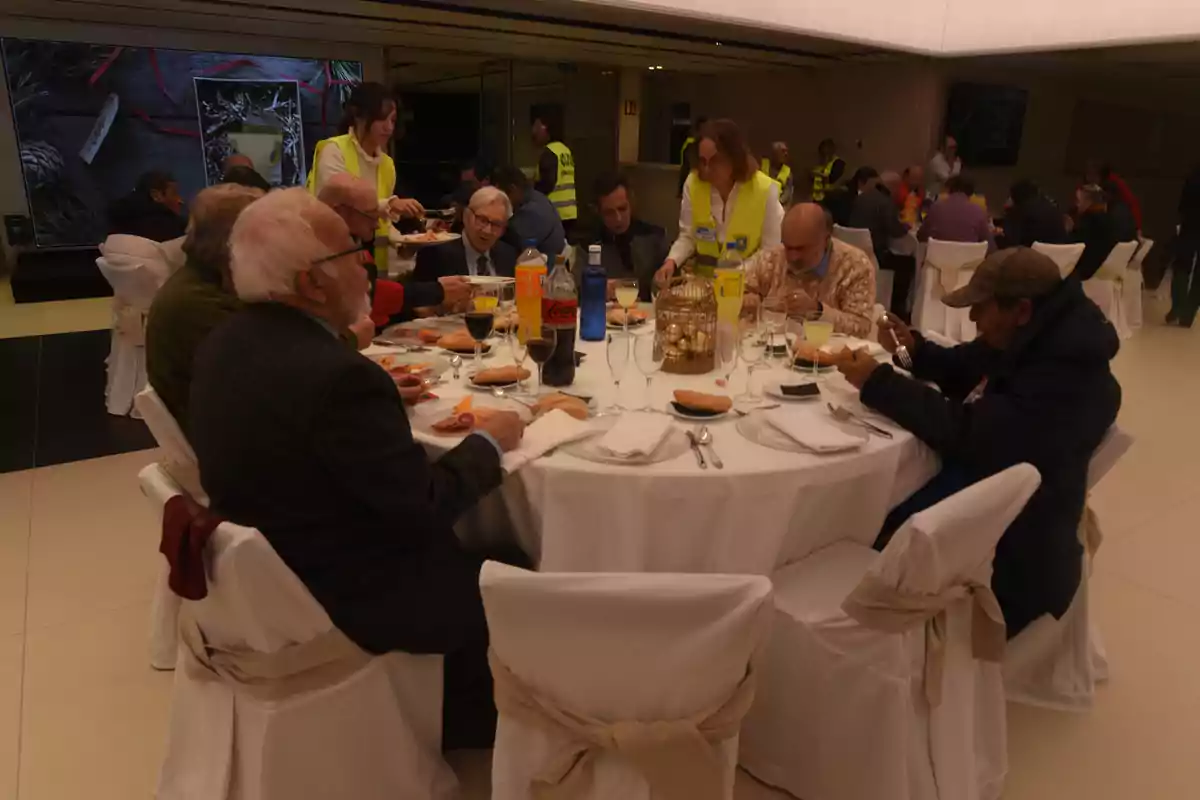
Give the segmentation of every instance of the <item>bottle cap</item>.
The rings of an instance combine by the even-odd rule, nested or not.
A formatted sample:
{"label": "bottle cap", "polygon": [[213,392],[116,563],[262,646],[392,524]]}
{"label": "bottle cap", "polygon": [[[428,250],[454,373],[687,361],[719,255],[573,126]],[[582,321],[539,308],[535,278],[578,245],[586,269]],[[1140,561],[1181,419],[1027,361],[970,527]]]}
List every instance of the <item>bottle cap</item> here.
{"label": "bottle cap", "polygon": [[600,253],[602,249],[600,244],[592,244],[588,246],[588,253]]}

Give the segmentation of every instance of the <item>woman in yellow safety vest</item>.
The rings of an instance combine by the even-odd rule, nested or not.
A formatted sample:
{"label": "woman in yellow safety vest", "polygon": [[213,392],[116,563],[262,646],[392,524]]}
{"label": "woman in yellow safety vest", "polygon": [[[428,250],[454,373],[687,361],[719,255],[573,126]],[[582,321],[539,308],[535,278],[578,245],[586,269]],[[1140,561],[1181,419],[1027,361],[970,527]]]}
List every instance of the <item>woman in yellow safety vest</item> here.
{"label": "woman in yellow safety vest", "polygon": [[356,86],[345,104],[338,135],[318,142],[315,148],[313,164],[308,176],[307,188],[316,196],[333,175],[346,172],[375,185],[379,204],[379,222],[377,228],[374,254],[376,269],[386,275],[389,248],[388,237],[392,219],[423,216],[425,210],[417,200],[395,197],[396,170],[394,162],[386,150],[396,126],[397,104],[394,98],[381,83],[367,82]]}
{"label": "woman in yellow safety vest", "polygon": [[685,183],[681,205],[678,237],[654,280],[663,286],[678,268],[694,256],[696,268],[711,271],[725,251],[736,251],[743,261],[761,249],[779,245],[783,212],[779,199],[779,184],[760,171],[738,127],[729,119],[708,121],[698,136],[697,166]]}

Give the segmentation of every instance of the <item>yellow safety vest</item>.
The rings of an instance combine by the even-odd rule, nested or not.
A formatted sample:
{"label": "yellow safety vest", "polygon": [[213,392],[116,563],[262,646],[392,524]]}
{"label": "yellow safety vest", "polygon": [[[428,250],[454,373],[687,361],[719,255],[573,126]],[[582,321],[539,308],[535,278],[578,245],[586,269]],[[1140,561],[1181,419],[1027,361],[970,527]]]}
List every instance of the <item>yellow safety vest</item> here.
{"label": "yellow safety vest", "polygon": [[[316,172],[322,150],[329,144],[337,145],[342,154],[348,172],[356,178],[361,177],[359,161],[356,148],[349,133],[319,141],[315,147],[313,165],[308,175],[307,188],[315,197],[317,193],[316,184]],[[379,274],[386,275],[390,248],[388,236],[392,226],[390,221],[387,217],[380,219],[377,227],[374,254],[375,263]],[[391,196],[396,182],[396,170],[394,160],[383,152],[377,172],[377,197],[382,200]]]}
{"label": "yellow safety vest", "polygon": [[680,153],[680,163],[683,164],[687,163],[687,149],[696,142],[695,138],[691,136],[688,136],[683,143]]}
{"label": "yellow safety vest", "polygon": [[561,220],[566,221],[575,220],[578,216],[575,182],[575,171],[572,154],[569,148],[560,142],[552,142],[546,145],[547,149],[555,155],[558,162],[557,181],[549,195],[549,199],[555,208]]}
{"label": "yellow safety vest", "polygon": [[812,201],[819,202],[824,199],[826,192],[829,187],[832,170],[834,165],[839,158],[835,155],[829,162],[812,170],[813,181],[812,196]]}
{"label": "yellow safety vest", "polygon": [[790,166],[786,165],[782,165],[777,176],[772,177],[770,172],[771,166],[770,159],[764,158],[762,161],[762,172],[780,186],[781,191],[786,185],[791,176]]}
{"label": "yellow safety vest", "polygon": [[738,185],[736,202],[726,225],[723,242],[718,238],[716,221],[711,208],[711,185],[693,174],[691,194],[692,214],[692,232],[696,250],[697,271],[710,273],[719,261],[724,246],[737,249],[744,260],[760,250],[772,179],[760,172],[755,172],[751,178]]}

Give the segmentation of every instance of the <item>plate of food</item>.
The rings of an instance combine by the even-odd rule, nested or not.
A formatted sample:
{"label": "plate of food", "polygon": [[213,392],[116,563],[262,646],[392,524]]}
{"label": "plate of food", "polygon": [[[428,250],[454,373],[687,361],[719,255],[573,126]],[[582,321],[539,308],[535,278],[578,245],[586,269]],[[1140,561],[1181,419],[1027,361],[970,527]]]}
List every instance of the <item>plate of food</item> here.
{"label": "plate of food", "polygon": [[817,373],[825,373],[835,370],[838,356],[827,351],[816,348],[806,342],[796,342],[793,348],[794,359],[793,368],[800,371],[812,372],[815,365]]}
{"label": "plate of food", "polygon": [[[465,329],[460,329],[441,335],[435,342],[436,346],[449,353],[460,355],[473,355],[475,351],[475,341]],[[483,341],[481,349],[483,355],[490,355],[492,348],[489,343]]]}
{"label": "plate of food", "polygon": [[515,277],[487,275],[463,276],[470,285],[487,288],[493,288],[510,284],[515,284]]}
{"label": "plate of food", "polygon": [[427,231],[422,233],[404,234],[397,233],[389,234],[389,241],[395,244],[410,247],[419,247],[442,244],[461,239],[461,234],[438,231]]}
{"label": "plate of food", "polygon": [[539,396],[532,408],[535,417],[539,417],[548,412],[557,409],[563,411],[575,419],[584,420],[588,419],[591,414],[590,402],[584,398],[559,392]]}
{"label": "plate of food", "polygon": [[517,387],[521,381],[527,380],[532,374],[528,369],[515,365],[497,367],[484,369],[468,377],[467,386],[475,390],[489,392],[494,388],[507,389],[512,389]]}
{"label": "plate of food", "polygon": [[632,329],[646,324],[649,319],[649,313],[640,309],[632,308],[628,312],[620,306],[607,309],[607,327],[610,329],[623,330],[625,326],[625,321],[628,313],[628,327]]}
{"label": "plate of food", "polygon": [[766,384],[763,388],[764,393],[771,398],[791,402],[801,402],[820,399],[821,393],[819,384],[813,381],[798,383],[773,381]]}
{"label": "plate of food", "polygon": [[674,399],[668,406],[668,411],[678,418],[690,421],[712,421],[727,416],[733,407],[733,400],[727,396],[710,394],[691,390],[675,390]]}
{"label": "plate of food", "polygon": [[373,361],[378,364],[394,378],[410,375],[436,379],[449,369],[449,363],[447,359],[441,356],[428,353],[416,353],[400,354],[396,353],[367,356]]}
{"label": "plate of food", "polygon": [[458,401],[440,400],[416,406],[412,413],[415,428],[442,437],[462,437],[474,431],[479,424],[497,413],[508,411],[517,413],[527,423],[533,418],[530,410],[520,403],[500,398],[473,396],[467,396]]}

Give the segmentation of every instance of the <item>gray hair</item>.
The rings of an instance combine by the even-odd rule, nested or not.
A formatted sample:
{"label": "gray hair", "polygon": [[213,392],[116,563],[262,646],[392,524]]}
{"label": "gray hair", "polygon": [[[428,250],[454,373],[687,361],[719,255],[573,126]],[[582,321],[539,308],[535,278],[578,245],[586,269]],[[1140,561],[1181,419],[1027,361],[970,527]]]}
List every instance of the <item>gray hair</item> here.
{"label": "gray hair", "polygon": [[472,212],[476,212],[485,207],[498,203],[504,206],[506,219],[512,218],[513,212],[512,203],[508,196],[499,188],[492,186],[485,186],[474,192],[470,199],[468,207]]}
{"label": "gray hair", "polygon": [[335,212],[304,189],[297,187],[272,192],[246,207],[234,223],[230,238],[230,269],[234,287],[239,298],[247,302],[263,302],[294,294],[297,275],[313,268],[313,261],[329,254],[328,248],[317,235],[316,228],[321,225],[346,225]]}
{"label": "gray hair", "polygon": [[194,268],[208,275],[224,278],[228,270],[229,260],[229,246],[231,231],[241,211],[266,194],[261,190],[236,184],[219,184],[200,191],[193,202],[186,235],[182,248]]}

